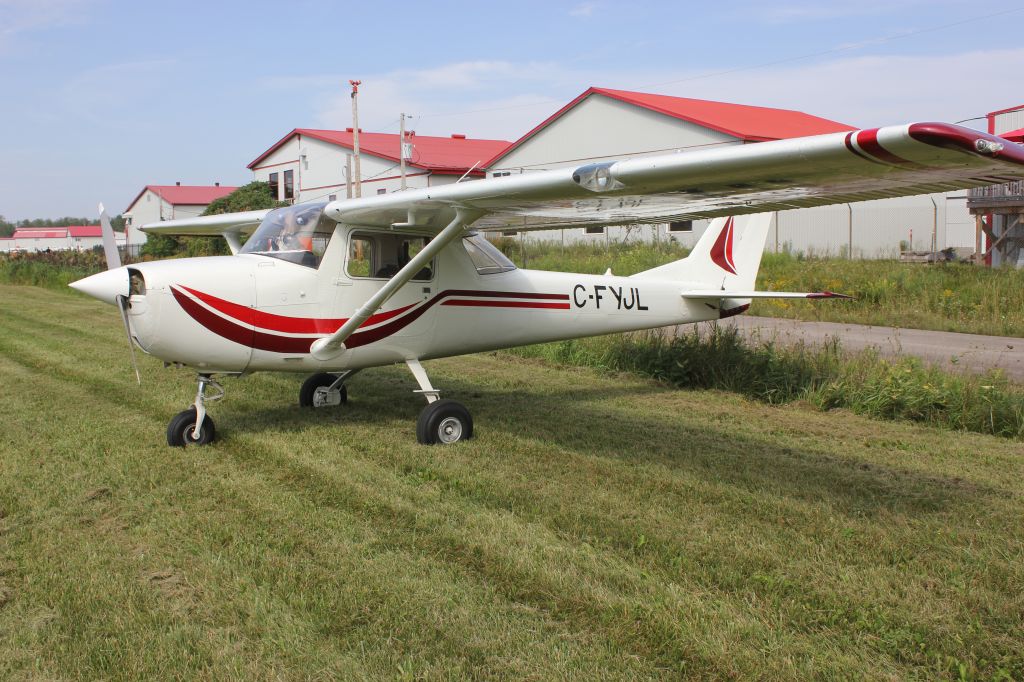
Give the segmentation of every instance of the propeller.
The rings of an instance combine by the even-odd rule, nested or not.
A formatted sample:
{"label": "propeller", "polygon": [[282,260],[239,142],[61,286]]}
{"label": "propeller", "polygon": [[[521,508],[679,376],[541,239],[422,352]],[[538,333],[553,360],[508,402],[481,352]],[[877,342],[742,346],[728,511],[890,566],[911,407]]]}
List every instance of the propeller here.
{"label": "propeller", "polygon": [[138,384],[141,386],[141,377],[138,368],[134,348],[134,343],[131,336],[128,314],[128,310],[129,306],[128,297],[121,295],[115,296],[125,328],[130,352],[131,363],[136,375]]}
{"label": "propeller", "polygon": [[[102,240],[108,271],[121,267],[120,257],[117,248],[113,229],[108,215],[102,202],[99,206]],[[115,299],[121,314],[128,342],[132,366],[135,372],[138,384],[141,385],[141,377],[138,369],[131,332],[128,311],[130,305],[128,297],[123,295],[116,295]]]}
{"label": "propeller", "polygon": [[108,270],[115,269],[121,267],[120,257],[117,248],[113,229],[108,215],[103,204],[100,202],[99,207],[103,247]]}

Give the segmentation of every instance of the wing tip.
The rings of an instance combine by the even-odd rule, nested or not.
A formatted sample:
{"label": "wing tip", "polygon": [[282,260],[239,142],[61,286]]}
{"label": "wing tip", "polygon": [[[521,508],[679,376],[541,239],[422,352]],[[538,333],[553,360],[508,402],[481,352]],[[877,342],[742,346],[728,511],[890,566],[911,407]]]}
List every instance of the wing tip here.
{"label": "wing tip", "polygon": [[935,122],[911,123],[908,128],[908,134],[914,140],[933,146],[940,147],[1024,165],[1024,146],[1017,144],[996,136],[953,124]]}

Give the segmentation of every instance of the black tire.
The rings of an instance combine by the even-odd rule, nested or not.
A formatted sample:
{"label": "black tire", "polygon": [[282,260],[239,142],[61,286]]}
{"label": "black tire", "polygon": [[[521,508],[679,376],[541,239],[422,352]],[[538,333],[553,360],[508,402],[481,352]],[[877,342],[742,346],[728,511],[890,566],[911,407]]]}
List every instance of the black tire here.
{"label": "black tire", "polygon": [[[326,373],[319,373],[311,376],[303,383],[299,393],[299,403],[301,407],[314,407],[313,399],[317,388],[322,387],[328,387],[336,381],[338,376]],[[341,399],[341,404],[347,404],[347,389],[344,384],[340,387]]]}
{"label": "black tire", "polygon": [[207,414],[204,419],[198,439],[194,439],[194,433],[196,421],[196,409],[193,407],[178,414],[170,421],[167,431],[167,444],[173,447],[199,446],[210,444],[216,439],[216,429],[212,418]]}
{"label": "black tire", "polygon": [[453,400],[439,400],[428,404],[420,414],[417,425],[417,439],[420,444],[431,445],[439,443],[450,444],[471,438],[473,434],[473,422],[468,410],[461,404]]}

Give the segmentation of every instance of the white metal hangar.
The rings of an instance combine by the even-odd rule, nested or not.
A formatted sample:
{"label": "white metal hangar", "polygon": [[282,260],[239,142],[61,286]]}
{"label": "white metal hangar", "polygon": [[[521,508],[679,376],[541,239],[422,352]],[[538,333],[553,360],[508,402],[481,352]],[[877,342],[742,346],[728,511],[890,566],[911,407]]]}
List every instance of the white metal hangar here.
{"label": "white metal hangar", "polygon": [[[298,202],[353,196],[355,173],[353,160],[355,140],[353,127],[343,131],[296,128],[287,134],[248,165],[256,180],[268,182],[277,199]],[[470,139],[460,134],[443,137],[420,136],[412,132],[406,132],[406,186],[413,188],[434,186],[456,182],[461,176],[484,177],[483,163],[509,145],[505,140]],[[361,195],[388,193],[400,189],[402,185],[399,134],[370,133],[359,131]]]}
{"label": "white metal hangar", "polygon": [[229,194],[239,188],[232,186],[222,186],[218,183],[211,186],[193,186],[183,185],[179,182],[174,185],[147,185],[137,194],[123,214],[126,222],[125,230],[129,247],[144,244],[147,240],[146,234],[137,228],[143,225],[155,222],[199,216],[211,202]]}
{"label": "white metal hangar", "polygon": [[[495,177],[579,165],[605,159],[742,144],[852,130],[852,126],[797,111],[591,87],[487,162],[488,176]],[[900,248],[937,249],[975,246],[975,223],[966,210],[966,192],[956,192],[775,212],[766,248],[771,251],[793,250],[808,253],[870,257],[896,256]],[[655,226],[600,228],[578,228],[523,233],[526,238],[544,240],[621,239],[625,238],[664,239],[666,234],[690,246],[706,228],[706,220]]]}

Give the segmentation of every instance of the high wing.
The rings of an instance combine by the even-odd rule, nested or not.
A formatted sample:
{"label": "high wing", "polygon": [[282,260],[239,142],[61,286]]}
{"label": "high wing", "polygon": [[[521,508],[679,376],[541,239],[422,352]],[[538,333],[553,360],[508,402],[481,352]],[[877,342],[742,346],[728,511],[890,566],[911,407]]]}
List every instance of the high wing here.
{"label": "high wing", "polygon": [[[917,123],[898,126],[636,158],[331,202],[323,213],[342,224],[387,227],[411,227],[436,231],[437,235],[336,332],[313,343],[311,353],[322,360],[344,351],[344,340],[417,273],[425,262],[469,228],[489,230],[532,230],[587,225],[645,224],[772,211],[927,193],[1007,182],[1024,176],[1024,146],[973,130],[944,123]],[[236,251],[238,233],[259,221],[265,211],[145,225],[146,231],[182,234],[223,234]],[[708,297],[708,292],[690,292],[693,298]]]}
{"label": "high wing", "polygon": [[402,192],[330,203],[324,211],[337,221],[370,226],[412,225],[440,230],[452,221],[456,205],[482,213],[472,228],[487,230],[527,230],[592,225],[647,224],[789,209],[936,192],[1006,182],[1024,176],[1024,147],[975,130],[943,123],[918,123],[905,125],[629,159]]}

